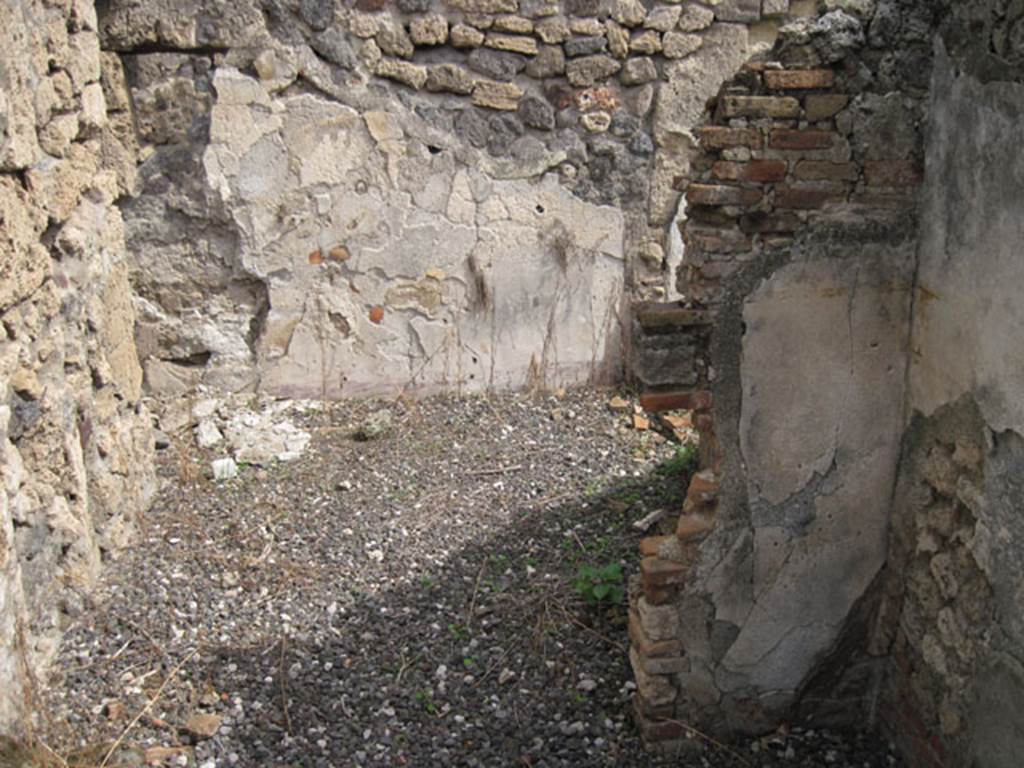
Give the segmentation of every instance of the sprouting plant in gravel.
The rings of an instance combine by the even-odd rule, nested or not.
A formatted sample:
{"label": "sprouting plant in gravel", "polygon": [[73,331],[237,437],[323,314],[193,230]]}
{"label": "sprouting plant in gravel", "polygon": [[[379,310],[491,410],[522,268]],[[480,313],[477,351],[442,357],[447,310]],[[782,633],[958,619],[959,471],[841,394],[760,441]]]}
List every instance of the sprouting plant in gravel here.
{"label": "sprouting plant in gravel", "polygon": [[680,476],[692,474],[695,471],[697,463],[697,447],[691,444],[689,445],[680,445],[676,447],[675,455],[660,466],[656,471],[665,476]]}
{"label": "sprouting plant in gravel", "polygon": [[611,562],[600,567],[590,564],[580,566],[574,585],[576,589],[584,598],[588,604],[594,607],[602,605],[620,605],[623,601],[625,593],[621,566],[615,562]]}
{"label": "sprouting plant in gravel", "polygon": [[437,708],[433,701],[431,693],[425,690],[420,690],[415,694],[415,698],[418,703],[422,705],[423,709],[428,713],[433,714],[436,712]]}

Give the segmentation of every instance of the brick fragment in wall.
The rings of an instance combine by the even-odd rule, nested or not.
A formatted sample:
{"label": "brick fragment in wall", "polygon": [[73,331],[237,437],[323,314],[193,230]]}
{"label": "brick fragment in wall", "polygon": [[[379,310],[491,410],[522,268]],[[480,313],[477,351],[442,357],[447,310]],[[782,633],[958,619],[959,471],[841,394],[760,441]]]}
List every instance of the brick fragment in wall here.
{"label": "brick fragment in wall", "polygon": [[804,130],[774,129],[769,136],[769,147],[773,149],[788,150],[822,150],[832,148],[839,137],[835,132],[815,130]]}
{"label": "brick fragment in wall", "polygon": [[687,191],[687,199],[689,203],[696,205],[720,206],[725,205],[747,206],[754,205],[762,199],[762,190],[736,186],[701,184],[689,184]]}
{"label": "brick fragment in wall", "polygon": [[707,126],[699,128],[697,132],[701,146],[706,150],[713,150],[731,147],[745,147],[758,149],[763,145],[759,130],[746,128],[734,128],[719,126]]}
{"label": "brick fragment in wall", "polygon": [[792,186],[775,188],[775,204],[777,208],[786,209],[809,210],[820,208],[827,204],[845,199],[845,195],[839,190],[831,188]]}
{"label": "brick fragment in wall", "polygon": [[800,116],[800,102],[796,99],[791,97],[726,95],[721,98],[719,103],[722,114],[725,118],[747,117],[752,118],[795,118]]}
{"label": "brick fragment in wall", "polygon": [[634,648],[630,648],[630,659],[636,679],[638,692],[648,702],[654,706],[673,704],[678,693],[667,676],[648,674],[644,668],[642,659]]}
{"label": "brick fragment in wall", "polygon": [[718,161],[712,168],[712,177],[717,180],[736,181],[748,181],[762,183],[779,182],[787,176],[788,164],[781,160],[753,160],[749,162],[740,162]]}
{"label": "brick fragment in wall", "polygon": [[835,72],[829,69],[775,70],[768,69],[762,73],[765,84],[768,88],[776,90],[803,90],[831,88],[835,83]]}
{"label": "brick fragment in wall", "polygon": [[735,254],[749,251],[751,247],[751,242],[748,236],[742,232],[733,230],[701,230],[689,226],[683,239],[688,247],[700,253],[707,254]]}

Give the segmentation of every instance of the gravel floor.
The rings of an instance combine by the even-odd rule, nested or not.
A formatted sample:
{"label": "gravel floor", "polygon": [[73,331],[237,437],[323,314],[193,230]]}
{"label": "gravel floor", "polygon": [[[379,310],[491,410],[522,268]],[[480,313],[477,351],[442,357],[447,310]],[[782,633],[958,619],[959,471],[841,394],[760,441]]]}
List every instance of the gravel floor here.
{"label": "gravel floor", "polygon": [[[799,730],[733,746],[705,746],[681,756],[656,757],[644,752],[629,718],[631,696],[624,606],[592,609],[572,583],[580,566],[620,563],[626,573],[635,571],[637,539],[631,523],[654,510],[680,505],[686,479],[675,471],[676,446],[654,433],[631,429],[628,415],[610,413],[607,392],[571,391],[562,397],[519,395],[429,399],[414,404],[359,402],[305,412],[296,418],[315,438],[296,462],[244,468],[236,479],[215,483],[200,476],[212,456],[176,444],[160,456],[165,486],[145,520],[139,544],[108,567],[101,585],[68,634],[44,700],[50,717],[45,741],[78,764],[98,765],[120,736],[108,765],[255,766],[889,766],[899,763],[871,737]],[[385,406],[393,415],[393,429],[379,439],[360,443],[351,436],[367,414]]]}

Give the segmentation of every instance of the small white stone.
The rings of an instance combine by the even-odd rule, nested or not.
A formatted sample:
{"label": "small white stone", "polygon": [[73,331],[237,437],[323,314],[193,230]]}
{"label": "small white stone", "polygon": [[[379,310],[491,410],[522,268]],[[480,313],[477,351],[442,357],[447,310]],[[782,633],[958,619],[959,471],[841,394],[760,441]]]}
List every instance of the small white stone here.
{"label": "small white stone", "polygon": [[233,478],[238,475],[238,468],[234,459],[229,457],[218,459],[213,461],[211,466],[213,474],[215,480],[225,480]]}

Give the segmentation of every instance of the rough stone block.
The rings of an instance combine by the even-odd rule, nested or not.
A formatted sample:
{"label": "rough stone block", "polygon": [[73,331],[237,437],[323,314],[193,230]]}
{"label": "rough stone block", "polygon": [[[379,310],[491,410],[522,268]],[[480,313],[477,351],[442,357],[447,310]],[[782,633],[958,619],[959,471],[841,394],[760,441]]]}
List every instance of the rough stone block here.
{"label": "rough stone block", "polygon": [[443,45],[448,39],[448,23],[446,18],[438,14],[431,14],[426,16],[415,18],[410,24],[410,36],[416,45],[432,46]]}
{"label": "rough stone block", "polygon": [[694,53],[699,50],[703,43],[703,38],[698,35],[672,31],[665,33],[662,40],[663,46],[662,53],[668,59],[679,59],[684,58]]}
{"label": "rough stone block", "polygon": [[643,4],[638,0],[616,0],[613,6],[612,17],[617,23],[627,27],[635,27],[640,25],[644,22],[647,12]]}
{"label": "rough stone block", "polygon": [[521,55],[484,48],[480,48],[471,52],[467,59],[467,64],[469,68],[494,80],[505,82],[513,80],[516,75],[526,67],[528,59]]}
{"label": "rough stone block", "polygon": [[653,8],[647,14],[643,23],[643,27],[661,32],[667,32],[675,28],[679,21],[682,11],[680,6],[667,5]]}
{"label": "rough stone block", "polygon": [[562,75],[566,68],[565,57],[561,47],[557,46],[541,46],[537,55],[528,61],[526,68],[526,75],[536,79],[542,79]]}
{"label": "rough stone block", "polygon": [[622,66],[620,62],[606,55],[595,55],[574,59],[567,64],[566,73],[570,84],[577,87],[590,87],[618,72]]}
{"label": "rough stone block", "polygon": [[375,71],[378,76],[394,80],[417,90],[423,88],[426,83],[428,75],[426,67],[397,59],[383,58],[378,63]]}
{"label": "rough stone block", "polygon": [[620,79],[623,84],[631,86],[635,85],[639,85],[657,80],[658,76],[657,69],[653,61],[650,57],[634,57],[627,60],[623,66],[620,75]]}
{"label": "rough stone block", "polygon": [[468,96],[472,91],[476,78],[470,73],[456,64],[445,63],[447,64],[431,65],[427,67],[427,78],[425,84],[426,90],[433,92],[449,92]]}
{"label": "rough stone block", "polygon": [[513,111],[518,110],[519,102],[524,93],[523,89],[512,83],[504,83],[484,80],[480,80],[474,86],[471,99],[473,104],[491,109]]}
{"label": "rough stone block", "polygon": [[537,54],[538,51],[537,42],[534,38],[525,36],[490,33],[485,38],[484,46],[498,50],[532,56]]}
{"label": "rough stone block", "polygon": [[374,38],[378,46],[383,53],[390,56],[396,56],[402,58],[410,58],[415,50],[412,40],[401,25],[396,23],[391,23],[381,28]]}
{"label": "rough stone block", "polygon": [[653,30],[649,30],[636,34],[631,37],[629,47],[631,52],[646,55],[650,55],[658,53],[662,50],[662,41],[661,34]]}
{"label": "rough stone block", "polygon": [[683,32],[697,32],[705,30],[711,25],[714,20],[714,11],[699,5],[688,3],[684,8],[677,25],[678,29]]}
{"label": "rough stone block", "polygon": [[566,56],[572,58],[602,53],[606,50],[608,42],[606,38],[602,35],[591,35],[593,36],[571,38],[564,43],[564,49]]}
{"label": "rough stone block", "polygon": [[569,39],[571,33],[567,19],[562,16],[554,16],[545,19],[537,23],[535,29],[536,34],[544,43],[554,45],[560,44]]}
{"label": "rough stone block", "polygon": [[451,29],[449,39],[451,45],[456,48],[475,48],[483,44],[485,35],[477,29],[465,24],[457,24]]}

